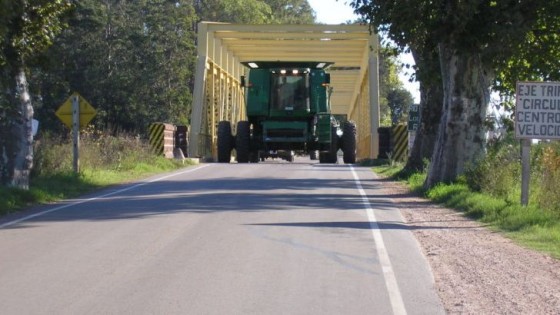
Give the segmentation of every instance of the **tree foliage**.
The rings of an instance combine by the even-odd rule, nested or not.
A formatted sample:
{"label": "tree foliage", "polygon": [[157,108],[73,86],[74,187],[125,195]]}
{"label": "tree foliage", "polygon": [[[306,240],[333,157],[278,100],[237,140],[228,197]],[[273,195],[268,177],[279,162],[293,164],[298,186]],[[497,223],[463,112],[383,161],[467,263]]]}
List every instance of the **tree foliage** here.
{"label": "tree foliage", "polygon": [[259,0],[195,0],[194,3],[195,8],[200,20],[218,22],[240,23],[251,24],[263,24],[269,22],[272,18],[273,13],[270,7],[266,2]]}
{"label": "tree foliage", "polygon": [[510,96],[515,92],[515,86],[517,81],[560,81],[560,18],[539,11],[539,16],[535,27],[527,32],[525,36],[525,40],[521,42],[511,58],[500,60],[497,66],[497,76],[494,88],[503,95]]}
{"label": "tree foliage", "polygon": [[287,24],[313,24],[315,21],[315,14],[307,0],[262,0],[269,5],[273,13],[272,16],[272,23]]}
{"label": "tree foliage", "polygon": [[28,0],[26,1],[2,1],[0,4],[0,17],[3,22],[0,26],[0,66],[3,66],[19,58],[20,60],[29,58],[44,50],[51,45],[54,38],[61,31],[64,24],[60,17],[70,8],[71,4],[69,0],[58,0],[54,1],[44,0]]}
{"label": "tree foliage", "polygon": [[195,0],[194,5],[200,20],[218,22],[254,24],[274,23],[291,24],[312,24],[315,20],[315,15],[313,10],[307,0]]}
{"label": "tree foliage", "polygon": [[413,104],[413,98],[410,92],[405,89],[398,75],[402,65],[399,65],[395,57],[392,49],[384,48],[379,51],[380,60],[379,62],[380,106],[380,125],[387,126],[395,125],[399,123],[404,123],[407,117],[409,106]]}
{"label": "tree foliage", "polygon": [[134,131],[144,133],[151,122],[161,121],[187,125],[191,99],[191,86],[195,55],[194,28],[196,17],[190,1],[147,0],[139,1],[104,1],[84,0],[79,2],[70,21],[70,27],[63,33],[49,53],[50,69],[45,73],[42,90],[45,98],[44,119],[57,123],[51,115],[71,91],[78,91],[99,111],[95,122],[100,126]]}
{"label": "tree foliage", "polygon": [[395,125],[403,123],[407,123],[408,116],[408,112],[410,107],[413,103],[413,98],[410,92],[402,87],[398,87],[391,90],[387,96],[388,102],[389,107],[391,111],[391,121],[392,125]]}

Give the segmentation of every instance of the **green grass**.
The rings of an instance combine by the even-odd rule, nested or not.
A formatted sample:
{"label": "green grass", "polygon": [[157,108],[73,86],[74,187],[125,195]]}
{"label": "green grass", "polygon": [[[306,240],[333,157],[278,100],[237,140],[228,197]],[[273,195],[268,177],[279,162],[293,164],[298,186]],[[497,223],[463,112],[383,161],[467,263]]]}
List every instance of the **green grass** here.
{"label": "green grass", "polygon": [[150,162],[141,162],[127,168],[101,169],[96,169],[86,168],[79,174],[75,174],[71,172],[41,175],[31,179],[30,189],[26,191],[18,189],[5,187],[0,187],[0,216],[19,211],[29,206],[39,204],[44,204],[74,197],[106,187],[135,180],[156,174],[177,169],[186,166],[173,160],[168,160],[164,158],[156,157]]}
{"label": "green grass", "polygon": [[387,177],[397,180],[405,181],[413,191],[419,192],[429,199],[437,203],[462,212],[467,216],[489,225],[492,229],[500,232],[522,245],[532,249],[547,253],[560,260],[560,216],[553,212],[538,207],[538,200],[534,200],[529,206],[525,207],[506,198],[495,197],[484,193],[472,191],[467,184],[461,181],[451,184],[440,184],[428,190],[423,189],[423,184],[426,174],[404,174],[392,166],[387,165],[374,167],[373,171],[383,177]]}
{"label": "green grass", "polygon": [[542,252],[549,253],[556,258],[560,258],[558,255],[558,245],[560,242],[560,224],[556,223],[555,225],[542,227],[543,226],[532,226],[525,229],[523,233],[509,233],[508,236],[519,243],[525,246]]}
{"label": "green grass", "polygon": [[373,167],[373,168],[375,172],[383,177],[396,178],[397,178],[397,174],[401,171],[402,167],[402,165],[397,165],[389,166],[391,165],[387,165],[385,166],[377,166]]}

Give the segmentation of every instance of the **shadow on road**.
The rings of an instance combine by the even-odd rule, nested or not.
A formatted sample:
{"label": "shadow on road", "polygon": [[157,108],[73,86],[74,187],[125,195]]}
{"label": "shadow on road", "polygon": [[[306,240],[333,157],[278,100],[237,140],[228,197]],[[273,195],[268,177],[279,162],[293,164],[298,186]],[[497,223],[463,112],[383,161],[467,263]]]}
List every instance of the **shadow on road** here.
{"label": "shadow on road", "polygon": [[[439,226],[412,225],[399,222],[378,221],[377,224],[366,221],[360,222],[343,221],[341,222],[297,222],[275,223],[270,223],[248,224],[254,226],[270,226],[293,227],[320,228],[354,229],[360,229],[369,230],[373,229],[386,230],[406,230],[410,231],[415,230],[425,230],[448,229],[447,227]],[[476,227],[462,227],[459,229],[472,229]]]}
{"label": "shadow on road", "polygon": [[[31,227],[38,222],[67,221],[83,221],[135,219],[178,213],[190,213],[203,214],[234,211],[242,212],[291,211],[295,210],[314,211],[326,209],[344,211],[364,209],[364,202],[356,188],[356,184],[353,179],[293,178],[289,179],[283,178],[265,177],[254,179],[240,177],[230,177],[210,179],[206,178],[183,180],[165,180],[153,182],[130,190],[72,205],[76,200],[67,201],[56,205],[39,207],[20,214],[21,217],[42,211],[57,210],[11,226],[6,228],[20,228]],[[394,211],[396,206],[395,201],[400,195],[384,195],[380,181],[374,180],[361,181],[362,187],[370,192],[369,201],[378,210]],[[317,222],[313,223],[284,223],[288,226],[307,225],[311,227],[322,227],[330,224],[332,227],[362,229],[369,229],[369,223],[353,222]],[[390,223],[380,223],[378,228],[412,229],[413,227]],[[317,164],[317,167],[337,168],[348,172],[347,166],[339,165],[326,166]],[[412,207],[419,206],[412,203],[400,202],[397,207]],[[14,218],[4,218],[0,223],[12,220]],[[106,191],[96,194],[102,196],[110,191]],[[125,185],[114,190],[122,190]],[[56,210],[66,205],[64,209]]]}

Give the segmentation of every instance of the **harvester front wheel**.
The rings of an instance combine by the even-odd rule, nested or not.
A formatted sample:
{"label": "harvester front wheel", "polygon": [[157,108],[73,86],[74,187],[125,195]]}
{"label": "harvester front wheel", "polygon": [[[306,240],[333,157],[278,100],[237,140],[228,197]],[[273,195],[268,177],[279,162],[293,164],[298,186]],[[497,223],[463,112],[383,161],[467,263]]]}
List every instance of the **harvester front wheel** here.
{"label": "harvester front wheel", "polygon": [[352,164],[356,163],[356,126],[354,122],[350,121],[346,121],[343,125],[342,145],[343,155],[343,159],[344,163],[348,164]]}
{"label": "harvester front wheel", "polygon": [[339,138],[339,137],[337,133],[337,127],[333,126],[331,128],[331,148],[328,157],[328,162],[326,163],[337,163],[338,158],[337,157]]}
{"label": "harvester front wheel", "polygon": [[319,151],[317,150],[311,150],[310,153],[310,159],[313,160],[317,160],[319,155]]}
{"label": "harvester front wheel", "polygon": [[328,152],[320,152],[319,155],[319,161],[321,164],[325,163],[329,163],[329,157],[330,153]]}
{"label": "harvester front wheel", "polygon": [[237,125],[236,143],[237,161],[239,163],[248,163],[250,160],[250,123],[247,121],[239,121]]}
{"label": "harvester front wheel", "polygon": [[229,163],[231,159],[231,153],[233,146],[233,139],[231,129],[231,123],[228,121],[220,121],[218,125],[217,139],[218,163]]}

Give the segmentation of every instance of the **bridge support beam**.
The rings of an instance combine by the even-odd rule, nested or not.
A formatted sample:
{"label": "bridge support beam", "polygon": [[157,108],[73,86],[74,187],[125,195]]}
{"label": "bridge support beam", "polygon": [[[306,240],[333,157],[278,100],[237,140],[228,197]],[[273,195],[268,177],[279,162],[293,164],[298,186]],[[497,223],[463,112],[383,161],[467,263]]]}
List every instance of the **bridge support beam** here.
{"label": "bridge support beam", "polygon": [[238,60],[224,47],[219,39],[214,38],[213,34],[209,28],[213,24],[200,23],[198,31],[198,57],[196,69],[191,118],[191,129],[188,152],[190,157],[197,157],[209,160],[217,157],[216,147],[217,139],[217,126],[219,121],[226,120],[231,121],[234,128],[237,121],[244,119],[245,115],[244,96],[244,90],[240,84],[240,77],[244,72],[244,68]]}
{"label": "bridge support beam", "polygon": [[368,156],[370,158],[377,158],[379,154],[379,135],[378,130],[380,126],[380,115],[379,92],[379,66],[378,53],[379,47],[377,37],[372,36],[370,43],[375,44],[370,50],[368,59],[369,71],[369,103],[370,113],[369,117],[370,121],[370,127],[369,132],[371,136],[370,143],[370,148]]}

